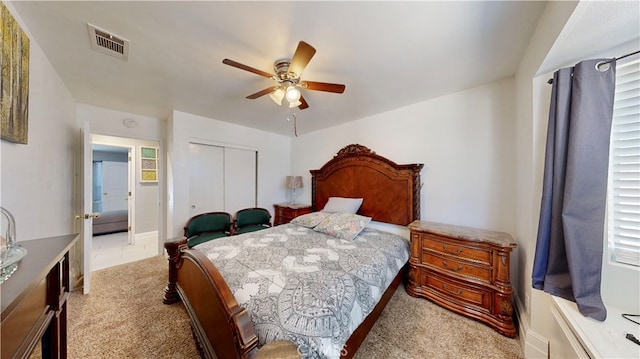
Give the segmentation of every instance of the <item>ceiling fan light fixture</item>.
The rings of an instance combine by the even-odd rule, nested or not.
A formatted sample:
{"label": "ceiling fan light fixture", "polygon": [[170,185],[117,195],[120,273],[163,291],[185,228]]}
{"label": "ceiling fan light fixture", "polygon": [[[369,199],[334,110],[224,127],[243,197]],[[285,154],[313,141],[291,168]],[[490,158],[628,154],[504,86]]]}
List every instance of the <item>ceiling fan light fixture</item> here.
{"label": "ceiling fan light fixture", "polygon": [[287,87],[286,92],[286,96],[287,100],[291,103],[294,103],[299,102],[301,95],[300,91],[294,86],[291,85]]}
{"label": "ceiling fan light fixture", "polygon": [[307,99],[301,96],[301,89],[337,93],[343,93],[346,85],[340,84],[309,81],[302,81],[299,77],[316,52],[315,48],[301,40],[291,58],[283,58],[275,61],[274,66],[275,75],[237,62],[229,59],[223,59],[222,63],[226,65],[258,75],[275,81],[276,83],[246,97],[248,99],[254,100],[263,96],[269,94],[271,99],[279,106],[283,106],[283,100],[286,96],[289,108],[298,107],[301,111],[310,108]]}
{"label": "ceiling fan light fixture", "polygon": [[279,88],[269,94],[269,97],[279,106],[281,106],[282,105],[282,101],[285,96],[285,91],[281,88]]}
{"label": "ceiling fan light fixture", "polygon": [[302,105],[302,102],[298,100],[299,101],[294,102],[290,102],[289,107],[290,108],[298,107],[298,106]]}

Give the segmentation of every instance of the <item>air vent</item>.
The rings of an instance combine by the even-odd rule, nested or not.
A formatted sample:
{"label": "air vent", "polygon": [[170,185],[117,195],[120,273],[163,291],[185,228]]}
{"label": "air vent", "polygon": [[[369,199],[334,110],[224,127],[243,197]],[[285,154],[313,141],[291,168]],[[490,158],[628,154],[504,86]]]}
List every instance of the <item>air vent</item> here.
{"label": "air vent", "polygon": [[126,61],[128,60],[129,46],[129,41],[123,38],[91,24],[87,23],[91,46],[94,50]]}

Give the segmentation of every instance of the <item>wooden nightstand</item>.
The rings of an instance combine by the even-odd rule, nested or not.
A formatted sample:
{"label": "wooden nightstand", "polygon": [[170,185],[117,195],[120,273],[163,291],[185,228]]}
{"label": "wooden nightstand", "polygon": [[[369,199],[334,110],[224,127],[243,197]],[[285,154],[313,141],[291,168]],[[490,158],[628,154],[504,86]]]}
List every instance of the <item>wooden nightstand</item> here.
{"label": "wooden nightstand", "polygon": [[414,221],[409,226],[411,239],[411,252],[409,262],[409,275],[406,290],[412,296],[426,298],[446,308],[466,316],[474,318],[487,324],[503,335],[515,338],[516,332],[513,321],[512,290],[509,279],[510,252],[516,247],[516,243],[508,233],[421,221]]}
{"label": "wooden nightstand", "polygon": [[283,203],[279,204],[274,204],[275,211],[274,226],[282,224],[289,223],[293,219],[301,215],[307,214],[312,212],[311,205],[298,203],[294,204],[288,203]]}

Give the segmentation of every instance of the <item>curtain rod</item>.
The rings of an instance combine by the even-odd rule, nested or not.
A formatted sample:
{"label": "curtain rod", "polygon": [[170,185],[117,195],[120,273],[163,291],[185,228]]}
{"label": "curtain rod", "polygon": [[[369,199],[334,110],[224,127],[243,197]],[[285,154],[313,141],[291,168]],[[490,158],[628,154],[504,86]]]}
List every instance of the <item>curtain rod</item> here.
{"label": "curtain rod", "polygon": [[[640,50],[634,52],[626,54],[617,58],[610,59],[610,60],[599,63],[598,66],[605,64],[606,64],[619,60],[623,59],[627,57],[632,56],[636,54],[640,53]],[[548,84],[552,84],[553,83],[553,79],[549,79],[547,82]]]}

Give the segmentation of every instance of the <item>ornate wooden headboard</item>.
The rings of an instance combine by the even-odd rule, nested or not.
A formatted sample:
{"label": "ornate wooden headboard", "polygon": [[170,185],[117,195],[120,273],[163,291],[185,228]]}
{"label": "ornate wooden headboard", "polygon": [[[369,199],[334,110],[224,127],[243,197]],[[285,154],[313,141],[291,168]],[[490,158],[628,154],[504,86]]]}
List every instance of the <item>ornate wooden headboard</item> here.
{"label": "ornate wooden headboard", "polygon": [[351,144],[343,148],[329,161],[318,170],[311,170],[312,180],[312,206],[314,211],[321,210],[325,205],[329,197],[363,198],[363,202],[357,214],[370,217],[376,221],[402,225],[407,225],[416,219],[420,219],[420,174],[423,164],[411,164],[399,165],[392,161],[376,154],[367,147],[356,144]]}

